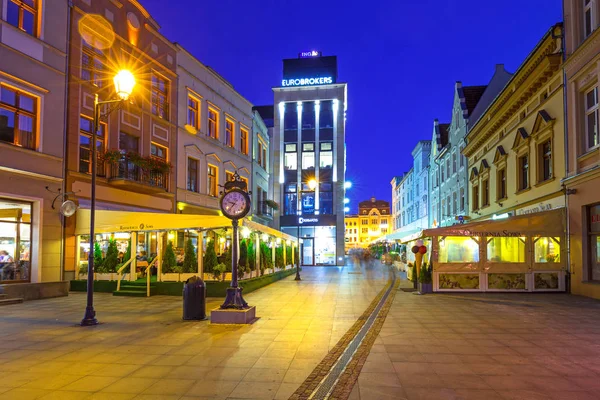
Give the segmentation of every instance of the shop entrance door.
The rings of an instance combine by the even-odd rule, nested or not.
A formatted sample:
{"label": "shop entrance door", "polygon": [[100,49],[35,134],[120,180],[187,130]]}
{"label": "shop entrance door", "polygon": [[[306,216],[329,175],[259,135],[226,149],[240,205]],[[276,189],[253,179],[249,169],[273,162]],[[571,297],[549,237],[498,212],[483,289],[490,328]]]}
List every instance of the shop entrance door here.
{"label": "shop entrance door", "polygon": [[302,265],[314,265],[314,239],[312,238],[303,238],[303,248],[302,261]]}

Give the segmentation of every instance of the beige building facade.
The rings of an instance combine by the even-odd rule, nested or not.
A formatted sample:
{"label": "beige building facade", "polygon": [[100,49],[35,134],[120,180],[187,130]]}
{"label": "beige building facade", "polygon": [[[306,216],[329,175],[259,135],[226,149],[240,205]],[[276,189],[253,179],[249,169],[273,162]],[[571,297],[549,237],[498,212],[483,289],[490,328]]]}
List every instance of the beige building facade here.
{"label": "beige building facade", "polygon": [[588,0],[584,1],[564,0],[564,7],[566,60],[564,67],[566,81],[568,149],[566,161],[567,168],[564,183],[567,192],[568,230],[570,241],[569,263],[571,275],[571,292],[600,299],[600,220],[600,164],[599,101],[598,96],[600,77],[600,6],[599,0]]}
{"label": "beige building facade", "polygon": [[21,1],[1,0],[0,5],[0,190],[0,284],[19,282],[55,282],[63,279],[62,269],[64,256],[63,245],[62,216],[58,212],[61,202],[60,197],[56,203],[56,209],[52,208],[54,198],[64,189],[64,155],[66,79],[65,71],[68,64],[67,47],[68,6],[66,0],[40,1]]}

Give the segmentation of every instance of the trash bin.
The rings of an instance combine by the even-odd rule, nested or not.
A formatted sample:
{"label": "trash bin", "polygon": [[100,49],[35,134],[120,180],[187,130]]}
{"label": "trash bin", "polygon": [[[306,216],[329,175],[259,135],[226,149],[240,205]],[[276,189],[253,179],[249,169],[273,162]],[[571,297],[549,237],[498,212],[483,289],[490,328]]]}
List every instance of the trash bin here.
{"label": "trash bin", "polygon": [[183,292],[183,320],[206,320],[206,288],[203,280],[194,275],[193,277],[189,278],[184,285]]}

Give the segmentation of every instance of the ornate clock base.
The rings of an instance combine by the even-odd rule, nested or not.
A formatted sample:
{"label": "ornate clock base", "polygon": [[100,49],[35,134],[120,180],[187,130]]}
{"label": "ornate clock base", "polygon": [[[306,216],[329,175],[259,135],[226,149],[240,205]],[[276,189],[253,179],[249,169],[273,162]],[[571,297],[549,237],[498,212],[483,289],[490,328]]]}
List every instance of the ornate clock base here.
{"label": "ornate clock base", "polygon": [[242,287],[228,287],[225,301],[220,307],[220,309],[244,309],[249,307],[247,302],[243,299],[242,292]]}

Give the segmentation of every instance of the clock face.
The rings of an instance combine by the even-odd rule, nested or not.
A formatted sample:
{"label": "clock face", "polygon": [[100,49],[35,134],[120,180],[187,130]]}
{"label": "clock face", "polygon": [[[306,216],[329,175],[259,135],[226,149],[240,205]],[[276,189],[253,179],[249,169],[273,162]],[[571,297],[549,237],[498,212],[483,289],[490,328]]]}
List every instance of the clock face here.
{"label": "clock face", "polygon": [[223,197],[221,201],[221,207],[224,214],[229,217],[234,218],[240,218],[246,215],[249,210],[249,204],[248,199],[246,194],[238,190],[234,190],[226,193]]}

